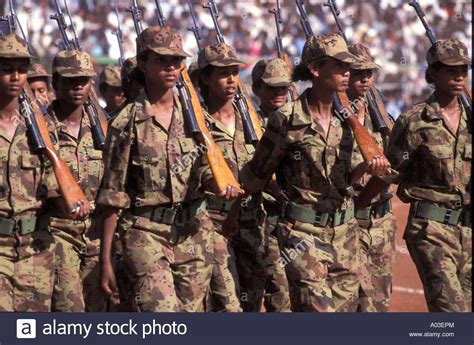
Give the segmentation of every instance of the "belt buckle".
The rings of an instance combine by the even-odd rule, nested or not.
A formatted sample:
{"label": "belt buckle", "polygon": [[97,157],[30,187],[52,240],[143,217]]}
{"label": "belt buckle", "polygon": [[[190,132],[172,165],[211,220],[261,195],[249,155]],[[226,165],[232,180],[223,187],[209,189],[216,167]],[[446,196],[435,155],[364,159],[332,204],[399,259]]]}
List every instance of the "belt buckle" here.
{"label": "belt buckle", "polygon": [[315,220],[313,224],[315,226],[321,226],[322,224],[322,215],[316,215],[315,218]]}
{"label": "belt buckle", "polygon": [[443,222],[446,224],[450,224],[451,220],[451,218],[453,211],[452,209],[446,209],[446,213],[445,213]]}

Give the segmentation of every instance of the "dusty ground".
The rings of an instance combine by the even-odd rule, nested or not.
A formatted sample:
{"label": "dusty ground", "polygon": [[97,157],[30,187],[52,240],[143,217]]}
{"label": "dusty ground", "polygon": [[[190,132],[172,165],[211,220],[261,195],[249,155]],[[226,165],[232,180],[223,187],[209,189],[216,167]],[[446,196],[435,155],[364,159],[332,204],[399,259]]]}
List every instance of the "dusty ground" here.
{"label": "dusty ground", "polygon": [[422,285],[417,273],[416,268],[410,257],[404,241],[402,238],[408,216],[409,206],[401,202],[397,198],[393,198],[393,204],[394,212],[397,219],[397,239],[396,244],[397,250],[395,262],[393,282],[393,291],[391,307],[389,311],[394,312],[427,312]]}

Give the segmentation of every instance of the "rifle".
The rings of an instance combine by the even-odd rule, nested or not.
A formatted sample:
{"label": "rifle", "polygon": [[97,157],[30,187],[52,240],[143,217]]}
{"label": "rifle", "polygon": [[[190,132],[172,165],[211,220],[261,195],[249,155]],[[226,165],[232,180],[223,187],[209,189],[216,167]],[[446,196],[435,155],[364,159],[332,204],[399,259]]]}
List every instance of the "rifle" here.
{"label": "rifle", "polygon": [[[426,36],[427,36],[432,46],[436,43],[436,39],[434,34],[432,30],[425,19],[425,14],[418,1],[414,0],[409,0],[409,6],[413,7],[417,15],[424,27],[426,32]],[[467,114],[472,114],[472,95],[470,90],[465,86],[460,98],[463,105],[466,110]]]}
{"label": "rifle", "polygon": [[131,7],[127,8],[127,10],[126,11],[131,13],[134,24],[135,30],[137,34],[137,37],[143,30],[143,29],[141,21],[141,12],[139,8],[136,0],[133,0],[132,5]]}
{"label": "rifle", "polygon": [[[241,79],[239,77],[238,88],[235,98],[236,105],[242,117],[242,120],[246,141],[251,144],[256,145],[263,134],[257,112],[251,100],[247,95],[245,91],[246,90]],[[225,43],[224,37],[221,31],[218,21],[219,13],[215,2],[212,0],[207,3],[203,4],[203,7],[209,10],[212,17],[216,33],[216,37],[217,43]]]}
{"label": "rifle", "polygon": [[[25,83],[19,95],[20,115],[24,118],[29,136],[32,151],[44,154],[46,158],[50,161],[57,181],[60,192],[64,199],[68,210],[72,213],[78,209],[80,203],[87,199],[67,165],[60,157],[51,140],[49,133],[48,128],[39,104],[33,101],[35,98],[27,81]],[[31,48],[22,28],[17,16],[11,0],[10,1],[10,14],[1,19],[8,21],[10,33],[16,33],[17,25],[20,30],[22,37],[26,43],[31,55]],[[0,35],[4,35],[1,31]]]}
{"label": "rifle", "polygon": [[[284,52],[281,33],[281,29],[280,25],[282,24],[280,1],[276,0],[276,7],[273,8],[269,7],[269,13],[272,13],[274,15],[276,30],[276,37],[275,41],[278,54],[278,58],[279,58],[285,62],[287,72],[291,77],[292,71],[291,65],[288,54]],[[298,98],[298,94],[294,82],[289,87],[288,91],[290,100],[294,101]]]}
{"label": "rifle", "polygon": [[[88,116],[91,126],[92,133],[98,147],[102,150],[105,144],[105,136],[107,132],[107,125],[108,117],[98,102],[98,98],[93,87],[92,88],[84,104],[84,108]],[[56,14],[50,16],[50,19],[56,20],[62,37],[65,50],[71,51],[74,50],[82,51],[82,47],[80,44],[77,33],[73,24],[71,15],[68,9],[66,0],[64,0],[65,7],[70,21],[74,36],[74,40],[70,40],[67,34],[66,30],[68,26],[65,21],[65,18],[58,0],[55,0]]]}
{"label": "rifle", "polygon": [[[390,136],[393,127],[393,123],[386,111],[385,107],[381,99],[380,95],[376,96],[379,92],[374,86],[368,92],[366,96],[368,105],[369,113],[371,117],[373,123],[376,130],[381,132],[388,136]],[[334,17],[337,26],[340,33],[344,39],[349,46],[348,40],[345,34],[345,31],[340,20],[339,16],[341,12],[337,5],[335,0],[328,0],[324,5],[325,7],[329,7]]]}
{"label": "rifle", "polygon": [[187,0],[189,10],[192,18],[193,24],[194,25],[187,29],[192,32],[193,32],[194,36],[195,37],[199,52],[202,51],[202,47],[200,42],[202,38],[202,35],[200,27],[198,25],[197,19],[194,10],[193,6],[190,0]]}
{"label": "rifle", "polygon": [[125,60],[123,48],[123,36],[121,28],[120,18],[116,0],[113,2],[114,6],[114,10],[117,20],[117,30],[112,34],[116,35],[119,49],[120,56],[118,60],[119,66],[122,67]]}
{"label": "rifle", "polygon": [[[204,114],[196,91],[187,72],[184,62],[181,67],[180,74],[176,87],[177,86],[180,101],[187,126],[189,131],[201,144],[206,146],[206,154],[212,174],[213,174],[218,192],[225,190],[230,184],[240,189],[240,186],[226,162],[222,153],[214,142],[205,121]],[[136,0],[134,0],[132,6],[129,10],[132,14],[136,31],[138,36],[142,32],[141,17]],[[165,27],[167,24],[160,7],[159,1],[156,2],[159,26]]]}
{"label": "rifle", "polygon": [[[335,92],[333,98],[333,104],[336,110],[336,113],[341,120],[346,122],[353,131],[355,139],[359,146],[365,162],[370,164],[375,156],[383,157],[383,151],[374,141],[371,135],[365,127],[361,124],[352,111],[350,105],[350,100],[345,92]],[[300,22],[308,40],[313,35],[313,31],[310,25],[304,6],[304,0],[295,0],[298,11],[300,15]]]}

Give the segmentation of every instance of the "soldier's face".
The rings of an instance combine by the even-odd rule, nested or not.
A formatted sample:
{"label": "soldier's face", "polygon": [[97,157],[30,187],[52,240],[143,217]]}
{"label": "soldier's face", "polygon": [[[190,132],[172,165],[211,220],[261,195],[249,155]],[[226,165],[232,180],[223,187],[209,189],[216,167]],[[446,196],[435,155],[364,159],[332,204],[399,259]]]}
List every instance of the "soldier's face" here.
{"label": "soldier's face", "polygon": [[28,65],[28,59],[20,58],[0,58],[0,96],[11,98],[18,97],[27,79]]}
{"label": "soldier's face", "polygon": [[432,74],[434,85],[437,91],[454,97],[459,96],[462,94],[465,85],[466,85],[468,73],[468,65],[456,66],[452,66],[442,65],[442,67]]}
{"label": "soldier's face", "polygon": [[350,72],[349,91],[348,89],[349,94],[358,97],[364,97],[366,93],[370,90],[373,85],[374,77],[374,71],[370,69],[371,70],[357,70],[351,69]]}
{"label": "soldier's face", "polygon": [[40,100],[43,102],[48,102],[44,104],[49,104],[48,93],[48,86],[47,81],[42,78],[30,78],[32,79],[28,79],[29,84],[35,98]]}
{"label": "soldier's face", "polygon": [[105,88],[103,96],[106,102],[108,110],[113,111],[114,111],[120,107],[124,100],[124,95],[123,91],[121,87],[112,87],[114,86],[107,85]]}
{"label": "soldier's face", "polygon": [[318,77],[318,82],[321,87],[327,90],[338,92],[343,92],[347,90],[349,86],[350,72],[349,63],[343,62],[333,58],[329,58],[325,60],[325,63],[316,68],[312,70],[314,76]]}
{"label": "soldier's face", "polygon": [[222,100],[229,100],[233,99],[237,92],[238,83],[240,78],[239,73],[240,73],[239,66],[229,66],[225,67],[216,67],[212,68],[210,75],[208,76],[207,83],[211,92],[213,96],[218,98]]}
{"label": "soldier's face", "polygon": [[155,87],[161,89],[171,89],[176,85],[180,73],[180,69],[184,58],[177,56],[167,56],[158,54],[154,52],[150,51],[146,60],[139,60],[138,65],[141,71],[144,73],[147,86],[150,87]]}
{"label": "soldier's face", "polygon": [[288,99],[288,86],[280,87],[272,87],[263,82],[262,82],[260,87],[256,89],[257,97],[259,97],[262,108],[267,111],[275,111],[286,103]]}
{"label": "soldier's face", "polygon": [[76,107],[83,105],[90,91],[91,87],[91,81],[90,77],[82,77],[59,77],[58,81],[57,94],[57,99],[64,102]]}

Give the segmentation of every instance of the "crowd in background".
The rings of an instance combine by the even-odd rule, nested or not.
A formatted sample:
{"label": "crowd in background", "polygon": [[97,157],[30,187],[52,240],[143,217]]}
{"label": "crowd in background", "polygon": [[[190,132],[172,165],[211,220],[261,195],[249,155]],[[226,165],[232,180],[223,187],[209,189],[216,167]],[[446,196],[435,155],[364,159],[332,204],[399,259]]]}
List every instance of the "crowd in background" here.
{"label": "crowd in background", "polygon": [[[396,115],[405,107],[425,97],[430,91],[424,79],[425,54],[429,46],[423,27],[407,0],[336,0],[342,12],[340,17],[346,28],[346,35],[351,42],[359,42],[369,46],[377,62],[384,67],[379,73],[377,85],[386,95],[388,111]],[[219,20],[226,39],[248,63],[243,75],[248,76],[255,62],[264,57],[276,56],[275,40],[275,26],[273,16],[267,11],[275,1],[241,0],[233,1],[217,0],[221,15]],[[99,64],[117,61],[119,54],[117,39],[113,33],[117,27],[117,18],[114,11],[114,2],[106,0],[67,0],[83,48],[96,58]],[[54,0],[13,0],[19,18],[26,31],[35,53],[48,66],[59,48],[60,35],[56,22],[48,18],[54,11]],[[420,0],[427,15],[426,19],[432,26],[437,38],[455,37],[467,44],[471,53],[472,19],[472,2],[465,0]],[[300,24],[295,2],[291,0],[281,0],[283,45],[293,62],[297,65],[305,40],[305,36]],[[192,23],[186,0],[166,0],[160,2],[169,25],[179,30],[183,36],[185,49],[197,56],[197,46],[193,33],[188,30]],[[314,33],[321,34],[336,31],[335,22],[329,9],[321,5],[327,0],[306,0],[305,5]],[[131,14],[125,10],[131,5],[132,0],[116,0],[124,38],[125,58],[135,55],[135,32]],[[192,0],[203,34],[202,45],[212,43],[215,39],[212,20],[208,11],[202,8],[203,1]],[[143,26],[157,25],[155,1],[137,0],[143,12]],[[9,1],[1,0],[0,5],[4,15],[9,11]],[[64,0],[59,0],[60,4],[64,8]]]}

